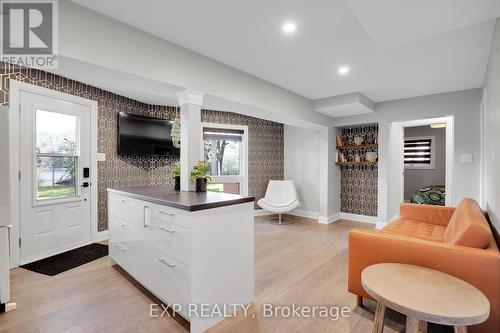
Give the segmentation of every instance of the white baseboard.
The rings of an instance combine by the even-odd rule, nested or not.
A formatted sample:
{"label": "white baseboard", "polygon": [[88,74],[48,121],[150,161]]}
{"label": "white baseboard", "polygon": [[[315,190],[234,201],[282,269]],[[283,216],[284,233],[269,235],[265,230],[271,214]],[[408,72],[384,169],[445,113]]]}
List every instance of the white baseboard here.
{"label": "white baseboard", "polygon": [[108,239],[109,237],[109,230],[105,230],[105,231],[98,232],[97,238],[97,242],[103,241]]}
{"label": "white baseboard", "polygon": [[[327,216],[320,216],[318,212],[302,210],[300,209],[296,209],[294,210],[286,213],[286,214],[295,216],[308,218],[313,219],[317,219],[318,223],[325,224],[329,224],[334,222],[338,220],[339,218],[339,214],[334,214],[330,216],[326,217]],[[255,209],[254,212],[254,216],[274,215],[275,213],[270,212],[263,209]]]}
{"label": "white baseboard", "polygon": [[399,218],[399,214],[398,214],[394,216],[387,222],[377,222],[376,225],[375,229],[379,230],[382,229],[388,224]]}
{"label": "white baseboard", "polygon": [[378,217],[374,216],[368,216],[356,214],[345,213],[341,212],[340,214],[340,218],[345,219],[352,220],[360,222],[375,224],[378,222]]}
{"label": "white baseboard", "polygon": [[274,214],[274,213],[269,212],[263,209],[254,209],[254,216],[262,216]]}
{"label": "white baseboard", "polygon": [[340,214],[337,213],[329,216],[319,216],[318,219],[318,223],[323,224],[330,224],[334,222],[335,222],[341,218]]}
{"label": "white baseboard", "polygon": [[293,215],[308,218],[314,219],[318,219],[319,218],[319,214],[318,212],[302,210],[300,209],[296,209],[292,211],[288,214]]}

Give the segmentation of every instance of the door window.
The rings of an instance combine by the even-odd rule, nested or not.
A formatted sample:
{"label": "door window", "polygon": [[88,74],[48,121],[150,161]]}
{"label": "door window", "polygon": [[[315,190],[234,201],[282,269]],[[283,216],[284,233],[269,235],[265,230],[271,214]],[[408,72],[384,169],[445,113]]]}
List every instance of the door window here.
{"label": "door window", "polygon": [[36,109],[35,112],[35,151],[34,158],[36,181],[36,201],[75,198],[78,194],[77,185],[78,181],[77,177],[79,149],[78,144],[78,122],[79,120],[77,116]]}

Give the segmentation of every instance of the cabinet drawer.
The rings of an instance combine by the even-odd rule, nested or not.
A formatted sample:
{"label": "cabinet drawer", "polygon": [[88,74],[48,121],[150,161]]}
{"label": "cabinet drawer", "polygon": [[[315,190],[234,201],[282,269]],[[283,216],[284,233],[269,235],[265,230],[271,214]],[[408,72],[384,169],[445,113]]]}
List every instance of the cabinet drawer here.
{"label": "cabinet drawer", "polygon": [[186,213],[166,206],[156,205],[151,205],[151,217],[163,221],[168,222],[185,227],[186,228],[190,229],[190,225],[189,220]]}
{"label": "cabinet drawer", "polygon": [[108,220],[109,230],[110,233],[109,238],[117,242],[130,241],[132,238],[133,229],[133,225],[129,222],[123,219],[117,217],[113,214],[108,214],[109,218]]}
{"label": "cabinet drawer", "polygon": [[157,249],[188,265],[190,262],[190,248],[191,234],[190,230],[186,228],[167,221],[155,218],[151,218],[151,228],[152,246]]}
{"label": "cabinet drawer", "polygon": [[187,316],[188,305],[190,302],[190,271],[188,266],[178,261],[164,253],[153,248],[150,265],[151,271],[151,290],[162,300],[170,304],[181,304],[182,306],[181,315]]}
{"label": "cabinet drawer", "polygon": [[108,197],[109,205],[109,209],[110,213],[120,219],[128,221],[135,225],[140,225],[143,223],[144,213],[144,205],[139,201],[123,196],[112,193],[109,193]]}
{"label": "cabinet drawer", "polygon": [[131,242],[124,241],[120,242],[110,241],[109,248],[109,254],[113,260],[131,275],[135,275],[135,268],[134,247],[135,243]]}

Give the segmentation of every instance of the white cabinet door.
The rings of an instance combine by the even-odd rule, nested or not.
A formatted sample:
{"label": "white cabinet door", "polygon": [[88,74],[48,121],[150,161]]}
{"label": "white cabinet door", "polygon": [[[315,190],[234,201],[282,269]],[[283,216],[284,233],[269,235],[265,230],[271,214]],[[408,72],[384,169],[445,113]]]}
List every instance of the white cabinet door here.
{"label": "white cabinet door", "polygon": [[187,316],[187,311],[190,300],[190,270],[188,266],[164,253],[153,248],[151,252],[150,263],[151,283],[149,288],[154,293],[163,301],[172,304],[181,304],[183,311],[179,312],[184,316]]}
{"label": "white cabinet door", "polygon": [[190,259],[190,241],[191,231],[188,229],[170,222],[165,219],[151,218],[151,246],[156,249],[162,251],[178,260],[183,262],[189,265]]}
{"label": "white cabinet door", "polygon": [[135,237],[136,251],[135,255],[136,267],[136,277],[139,282],[143,285],[147,287],[150,285],[150,271],[149,267],[150,247],[150,241],[151,235],[150,229],[149,206],[147,202],[141,202],[142,223],[138,225],[136,230]]}
{"label": "white cabinet door", "polygon": [[149,241],[150,237],[149,228],[149,208],[147,202],[142,201],[119,195],[110,192],[108,196],[109,205],[108,220],[110,236],[110,255],[115,261],[138,281],[145,286],[149,286]]}

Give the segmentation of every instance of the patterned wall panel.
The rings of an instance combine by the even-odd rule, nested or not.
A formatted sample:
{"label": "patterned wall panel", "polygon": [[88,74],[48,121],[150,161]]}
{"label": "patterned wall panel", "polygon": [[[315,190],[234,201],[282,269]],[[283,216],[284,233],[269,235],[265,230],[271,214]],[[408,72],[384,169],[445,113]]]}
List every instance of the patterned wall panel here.
{"label": "patterned wall panel", "polygon": [[[377,166],[359,165],[361,166],[341,166],[341,211],[347,213],[364,215],[369,216],[377,216],[378,204],[378,170]],[[363,137],[365,143],[372,144],[377,142],[378,130],[378,125],[365,125],[340,129],[339,134],[343,135],[345,145],[354,145],[354,137],[359,136]],[[344,150],[343,152],[348,161],[353,161],[356,154],[364,156],[366,149],[357,149],[353,150]],[[370,148],[369,151],[377,151],[377,148]]]}
{"label": "patterned wall panel", "polygon": [[249,136],[248,152],[249,158],[249,195],[255,196],[257,200],[264,197],[269,179],[281,180],[284,176],[284,128],[282,124],[234,113],[202,110],[202,122],[219,123],[248,126]]}
{"label": "patterned wall panel", "polygon": [[[107,203],[106,188],[147,185],[166,185],[173,188],[173,183],[169,176],[171,168],[178,159],[162,157],[125,157],[117,155],[117,114],[122,111],[130,113],[168,119],[173,119],[178,111],[177,107],[169,106],[151,105],[134,100],[85,84],[53,74],[38,70],[16,66],[0,62],[0,104],[8,105],[9,78],[59,91],[98,101],[98,151],[106,154],[106,161],[98,163],[98,221],[99,231],[107,230]],[[281,124],[228,112],[203,110],[202,115],[202,121],[216,123],[247,125],[249,129],[249,194],[254,196],[258,199],[264,196],[268,180],[273,179],[283,179],[283,125]]]}

